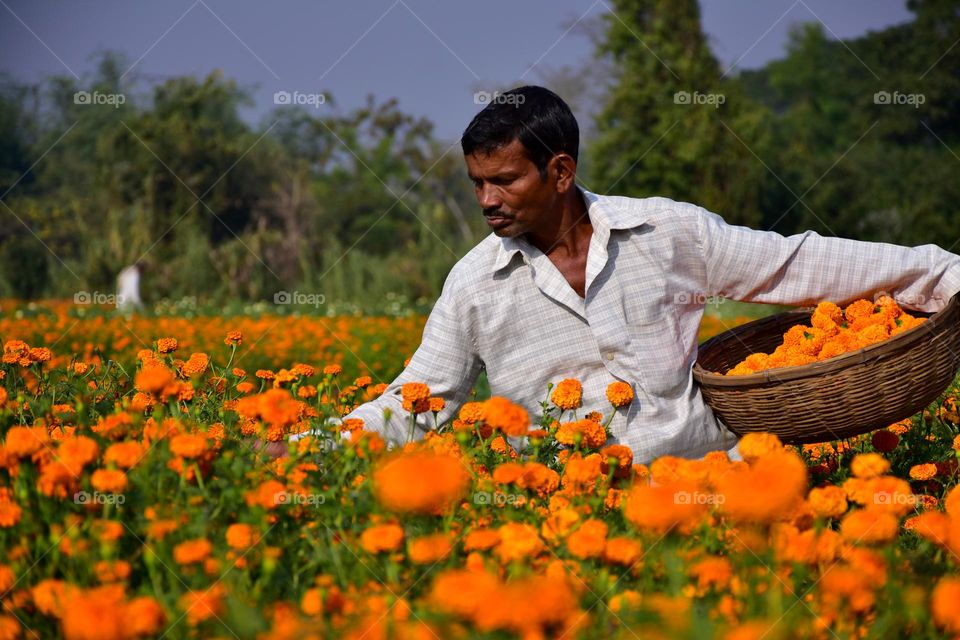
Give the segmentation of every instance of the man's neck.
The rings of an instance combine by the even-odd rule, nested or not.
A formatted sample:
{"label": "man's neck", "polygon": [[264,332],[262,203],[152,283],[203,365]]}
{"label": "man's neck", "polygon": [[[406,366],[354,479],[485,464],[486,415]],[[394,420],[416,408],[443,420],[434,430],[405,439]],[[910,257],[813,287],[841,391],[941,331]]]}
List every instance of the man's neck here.
{"label": "man's neck", "polygon": [[545,229],[527,232],[526,236],[528,241],[546,255],[557,253],[569,257],[574,257],[585,252],[592,234],[592,226],[584,199],[579,189],[575,187],[567,195],[564,199],[560,211],[552,217],[550,225]]}

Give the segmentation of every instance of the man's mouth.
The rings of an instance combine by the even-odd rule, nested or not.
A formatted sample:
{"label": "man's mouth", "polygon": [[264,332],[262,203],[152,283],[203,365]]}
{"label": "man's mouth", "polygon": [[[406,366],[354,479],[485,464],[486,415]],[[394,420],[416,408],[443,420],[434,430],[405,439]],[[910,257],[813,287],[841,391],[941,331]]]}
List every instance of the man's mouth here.
{"label": "man's mouth", "polygon": [[487,221],[488,225],[494,228],[499,228],[505,226],[510,223],[510,219],[506,217],[498,215],[492,215],[490,216],[485,216]]}

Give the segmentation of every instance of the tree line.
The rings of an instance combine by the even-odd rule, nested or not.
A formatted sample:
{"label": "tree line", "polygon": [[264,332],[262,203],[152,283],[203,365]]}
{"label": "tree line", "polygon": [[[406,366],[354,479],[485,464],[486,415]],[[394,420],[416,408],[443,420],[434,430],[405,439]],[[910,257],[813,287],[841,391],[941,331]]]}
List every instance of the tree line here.
{"label": "tree line", "polygon": [[[335,94],[324,94],[325,110],[281,104],[256,125],[241,116],[252,103],[251,93],[220,73],[152,82],[126,75],[123,55],[100,53],[94,72],[81,80],[57,76],[32,85],[2,78],[0,94],[0,297],[68,296],[79,290],[111,291],[118,271],[135,260],[145,262],[149,299],[195,295],[210,300],[267,300],[278,291],[302,290],[373,306],[391,294],[428,302],[435,297],[451,265],[486,234],[456,141],[439,140],[430,121],[404,113],[395,99],[368,98],[362,108],[337,110]],[[954,251],[960,238],[960,118],[960,0],[911,0],[912,21],[851,39],[837,40],[817,21],[793,28],[784,57],[753,71],[726,70],[709,49],[696,0],[613,0],[596,27],[595,56],[552,87],[576,106],[586,101],[576,87],[596,92],[588,115],[578,112],[584,131],[580,181],[592,191],[641,197],[659,195],[703,205],[731,222],[788,234],[812,228],[822,234],[914,245],[932,242]]]}

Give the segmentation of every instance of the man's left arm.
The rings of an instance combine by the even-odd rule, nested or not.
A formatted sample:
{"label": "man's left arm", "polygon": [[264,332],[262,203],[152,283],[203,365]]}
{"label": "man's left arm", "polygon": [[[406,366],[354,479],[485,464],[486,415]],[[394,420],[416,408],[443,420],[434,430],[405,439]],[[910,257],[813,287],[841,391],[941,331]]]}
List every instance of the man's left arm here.
{"label": "man's left arm", "polygon": [[698,238],[704,256],[708,294],[742,301],[792,305],[810,305],[826,300],[843,304],[884,291],[906,307],[931,312],[941,310],[950,298],[960,290],[960,257],[933,244],[911,247],[822,236],[812,230],[789,236],[727,224],[719,215],[697,207]]}

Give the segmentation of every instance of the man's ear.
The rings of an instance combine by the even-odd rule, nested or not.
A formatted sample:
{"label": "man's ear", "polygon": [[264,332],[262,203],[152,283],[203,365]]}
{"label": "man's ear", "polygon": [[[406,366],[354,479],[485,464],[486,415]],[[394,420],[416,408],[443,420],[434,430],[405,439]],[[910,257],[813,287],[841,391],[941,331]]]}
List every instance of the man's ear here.
{"label": "man's ear", "polygon": [[576,173],[576,162],[569,154],[563,153],[559,153],[549,160],[550,169],[554,173],[556,181],[556,189],[558,193],[565,193],[575,185]]}

